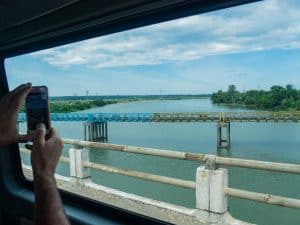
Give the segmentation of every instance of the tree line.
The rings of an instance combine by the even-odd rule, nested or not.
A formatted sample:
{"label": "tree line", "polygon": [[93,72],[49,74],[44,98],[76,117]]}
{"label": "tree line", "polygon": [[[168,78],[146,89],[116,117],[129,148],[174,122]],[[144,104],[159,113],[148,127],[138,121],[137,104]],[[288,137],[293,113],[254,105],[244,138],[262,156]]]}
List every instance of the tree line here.
{"label": "tree line", "polygon": [[83,101],[55,101],[51,102],[50,100],[50,111],[59,113],[62,112],[74,112],[92,108],[97,107],[101,107],[108,104],[112,104],[116,102],[112,101],[104,101],[100,99],[95,99],[97,100],[90,100],[92,101],[87,100]]}
{"label": "tree line", "polygon": [[266,90],[250,90],[243,92],[238,92],[235,85],[229,85],[227,91],[218,90],[218,91],[212,94],[211,98],[212,102],[218,104],[222,104],[239,105],[258,109],[279,111],[277,110],[300,110],[300,91],[295,88],[290,83],[284,87],[277,85],[272,86],[269,90],[265,91]]}
{"label": "tree line", "polygon": [[[101,107],[108,104],[113,104],[117,102],[115,101],[105,101],[101,99],[97,99],[93,100],[87,100],[67,101],[51,101],[49,102],[50,112],[57,113],[63,113],[74,112],[92,108],[97,107]],[[25,112],[25,108],[24,105],[22,105],[20,111],[21,112]]]}

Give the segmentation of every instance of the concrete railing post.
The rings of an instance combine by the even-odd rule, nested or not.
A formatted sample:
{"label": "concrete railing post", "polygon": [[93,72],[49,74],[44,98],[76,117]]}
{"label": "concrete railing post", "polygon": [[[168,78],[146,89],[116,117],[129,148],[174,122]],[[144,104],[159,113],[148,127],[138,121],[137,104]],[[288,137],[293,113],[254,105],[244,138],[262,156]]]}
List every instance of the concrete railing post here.
{"label": "concrete railing post", "polygon": [[228,186],[228,173],[227,169],[219,168],[219,169],[212,171],[210,182],[210,211],[218,213],[223,213],[227,211],[228,210],[228,206],[227,197],[225,194],[225,190]]}
{"label": "concrete railing post", "polygon": [[211,170],[205,169],[205,167],[203,165],[202,167],[198,167],[196,173],[196,191],[195,189],[196,195],[196,208],[198,209],[205,210],[209,211],[210,207],[209,194],[210,196],[209,190],[210,192],[210,178]]}
{"label": "concrete railing post", "polygon": [[216,170],[207,169],[203,166],[197,168],[196,177],[196,208],[199,209],[217,213],[225,213],[228,208],[227,197],[225,194],[225,189],[228,185],[228,173],[227,169],[220,168]]}
{"label": "concrete railing post", "polygon": [[84,163],[89,161],[89,152],[88,150],[84,148],[79,148],[75,147],[69,149],[70,169],[70,176],[75,178],[78,180],[89,178],[90,178],[90,168],[86,168],[84,165]]}

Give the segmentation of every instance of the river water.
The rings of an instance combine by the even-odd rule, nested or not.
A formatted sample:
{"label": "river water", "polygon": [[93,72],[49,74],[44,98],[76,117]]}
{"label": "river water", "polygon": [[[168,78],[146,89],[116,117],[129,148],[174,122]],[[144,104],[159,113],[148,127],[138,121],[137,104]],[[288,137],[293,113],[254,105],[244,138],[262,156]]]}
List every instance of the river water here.
{"label": "river water", "polygon": [[[110,122],[108,125],[109,143],[158,148],[199,153],[207,153],[230,157],[291,163],[300,163],[300,123],[242,122],[235,122],[231,124],[231,136],[232,146],[230,150],[216,150],[216,123],[212,122],[170,123],[154,123]],[[119,167],[189,180],[195,180],[195,172],[200,163],[177,160],[109,151],[91,150],[90,155],[91,161]],[[194,191],[162,184],[102,172],[92,169],[91,174],[93,182],[120,190],[192,208],[195,207],[195,195]],[[230,187],[300,199],[300,176],[296,175],[237,168],[229,168],[229,183]],[[246,111],[243,109],[231,108],[224,106],[213,105],[209,99],[193,99],[187,100],[141,101],[109,105],[84,111],[85,112],[186,112],[215,111]],[[253,223],[271,225],[295,225],[300,224],[300,215],[299,210],[267,205],[244,200],[229,198],[230,213],[235,217]],[[83,122],[53,122],[53,126],[57,128],[63,137],[83,139]],[[58,167],[57,172],[64,175],[69,175],[68,165],[62,163]],[[66,145],[64,152],[67,156],[67,150],[70,146]]]}

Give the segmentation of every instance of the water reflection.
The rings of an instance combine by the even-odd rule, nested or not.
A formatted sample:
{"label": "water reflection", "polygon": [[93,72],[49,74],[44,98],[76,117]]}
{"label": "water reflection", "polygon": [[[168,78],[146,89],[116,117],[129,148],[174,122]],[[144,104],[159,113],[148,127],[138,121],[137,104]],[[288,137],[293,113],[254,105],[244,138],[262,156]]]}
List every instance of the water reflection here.
{"label": "water reflection", "polygon": [[219,156],[223,157],[227,157],[231,158],[232,156],[232,152],[231,148],[217,148],[217,150],[216,155]]}

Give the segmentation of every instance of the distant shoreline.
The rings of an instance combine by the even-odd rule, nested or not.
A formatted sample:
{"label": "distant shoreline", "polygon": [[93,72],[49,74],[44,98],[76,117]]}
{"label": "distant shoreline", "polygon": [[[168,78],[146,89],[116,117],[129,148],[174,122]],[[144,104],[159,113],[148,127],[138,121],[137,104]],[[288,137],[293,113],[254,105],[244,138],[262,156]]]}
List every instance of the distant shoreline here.
{"label": "distant shoreline", "polygon": [[[64,96],[50,97],[50,111],[53,113],[66,113],[77,112],[89,109],[100,107],[111,104],[125,103],[139,101],[146,101],[161,100],[159,101],[168,100],[173,100],[196,99],[206,99],[210,97],[210,95],[142,95],[136,96],[131,96],[74,96]],[[22,106],[20,112],[25,112],[24,106]]]}
{"label": "distant shoreline", "polygon": [[117,95],[97,96],[54,96],[50,97],[50,101],[75,101],[82,100],[80,101],[87,100],[96,100],[100,99],[105,101],[108,100],[114,100],[119,102],[129,100],[129,101],[148,100],[174,100],[189,99],[210,98],[212,94],[198,94],[196,95]]}
{"label": "distant shoreline", "polygon": [[[101,98],[98,96],[64,96],[50,97],[50,109],[51,113],[66,113],[79,112],[84,110],[102,107],[107,105],[114,104],[134,102],[141,101],[139,102],[148,101],[167,101],[178,100],[201,99],[208,99],[212,100],[211,95],[154,95],[146,96],[148,95],[132,96],[101,96]],[[243,109],[261,111],[267,111],[263,109],[259,109],[254,105],[249,105],[233,103],[215,103],[212,101],[212,103],[220,106],[224,106],[228,108],[237,109]],[[20,112],[24,113],[25,111],[24,104],[21,108]],[[286,112],[293,112],[298,110],[280,110]]]}
{"label": "distant shoreline", "polygon": [[273,111],[278,111],[295,112],[300,111],[300,90],[295,88],[291,84],[287,84],[285,87],[277,85],[273,85],[269,90],[250,90],[242,92],[238,92],[235,85],[229,85],[227,91],[219,90],[211,95],[211,99],[214,104],[224,104],[233,106],[237,106],[251,109]]}
{"label": "distant shoreline", "polygon": [[78,112],[84,110],[100,107],[110,104],[126,103],[140,101],[153,101],[158,100],[162,101],[169,100],[175,100],[198,99],[205,99],[210,98],[210,95],[137,95],[133,95],[131,96],[73,96],[66,96],[50,97],[50,111],[54,113],[59,113]]}

